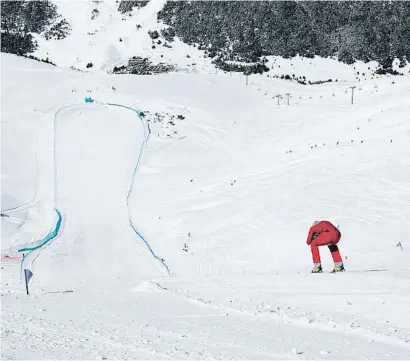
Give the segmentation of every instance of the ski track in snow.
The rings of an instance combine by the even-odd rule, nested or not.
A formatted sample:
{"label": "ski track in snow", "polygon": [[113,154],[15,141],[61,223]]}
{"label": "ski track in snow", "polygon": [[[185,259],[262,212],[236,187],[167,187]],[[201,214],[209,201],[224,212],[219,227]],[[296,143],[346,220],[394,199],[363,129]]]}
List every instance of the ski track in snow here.
{"label": "ski track in snow", "polygon": [[[145,131],[138,131],[139,121],[136,113],[124,108],[117,108],[113,105],[97,105],[68,106],[58,111],[55,120],[55,186],[54,191],[57,209],[61,207],[63,215],[63,227],[57,239],[29,255],[30,260],[24,260],[24,267],[39,269],[43,276],[49,278],[50,268],[54,268],[52,277],[56,277],[61,265],[70,262],[72,268],[87,267],[87,273],[92,272],[104,273],[101,261],[92,266],[90,254],[102,247],[107,248],[106,253],[113,257],[129,251],[129,261],[133,263],[138,256],[138,251],[133,256],[130,233],[125,227],[135,230],[134,243],[142,242],[143,240],[134,226],[131,219],[128,226],[126,220],[130,215],[126,216],[124,212],[128,207],[123,207],[122,202],[127,201],[133,186],[135,174],[142,151],[137,148],[131,151],[131,156],[127,155],[127,145],[124,138],[120,139],[117,122],[124,122],[129,128],[129,140],[138,139],[139,132],[144,135]],[[112,172],[125,175],[125,179],[118,187],[107,175]],[[104,135],[98,134],[98,130],[105,121],[107,127],[111,127],[110,140]],[[110,225],[117,230],[117,235],[111,235],[100,224]],[[125,170],[121,170],[122,164],[117,162],[122,157],[130,157]],[[114,226],[117,214],[121,216],[122,227]],[[124,238],[128,240],[123,243],[115,244],[115,238]],[[102,157],[95,155],[105,148],[107,153]],[[158,258],[147,243],[148,251],[154,258]],[[144,136],[140,136],[142,140],[140,148],[144,146]],[[136,124],[133,137],[132,122]],[[145,245],[139,244],[137,248],[145,249]],[[48,258],[54,259],[50,265],[47,261]],[[77,253],[76,248],[81,249],[81,254]],[[102,256],[102,262],[109,258]],[[101,240],[105,240],[105,245],[101,245]],[[74,153],[73,148],[78,152],[78,156]],[[68,154],[65,149],[72,149]],[[59,278],[66,278],[61,273]]]}

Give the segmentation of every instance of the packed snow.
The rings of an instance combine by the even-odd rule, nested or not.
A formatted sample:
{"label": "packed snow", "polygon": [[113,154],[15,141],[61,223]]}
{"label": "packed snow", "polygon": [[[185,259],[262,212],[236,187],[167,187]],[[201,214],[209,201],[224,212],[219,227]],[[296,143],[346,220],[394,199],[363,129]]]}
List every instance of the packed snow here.
{"label": "packed snow", "polygon": [[[255,74],[247,80],[239,75],[179,73],[154,76],[116,76],[97,72],[86,74],[2,53],[2,176],[1,351],[3,359],[176,359],[405,359],[410,357],[410,241],[410,155],[409,76],[354,80],[337,61],[327,62],[327,73],[342,74],[337,82],[308,86]],[[325,274],[311,275],[312,259],[305,240],[311,223],[322,218],[339,225],[342,235],[340,247],[347,273],[329,274],[332,264],[328,248],[321,251]],[[22,259],[19,249],[34,247],[56,229],[59,210],[63,219],[57,236]],[[22,267],[33,271],[28,297],[21,272]],[[312,79],[317,79],[322,68],[310,69]],[[351,105],[351,87],[356,86]],[[95,100],[85,104],[86,96]]]}

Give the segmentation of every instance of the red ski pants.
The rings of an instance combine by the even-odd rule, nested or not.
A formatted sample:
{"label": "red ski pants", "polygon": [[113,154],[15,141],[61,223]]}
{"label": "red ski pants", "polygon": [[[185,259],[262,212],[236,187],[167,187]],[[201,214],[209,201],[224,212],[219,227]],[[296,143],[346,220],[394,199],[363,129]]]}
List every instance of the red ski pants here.
{"label": "red ski pants", "polygon": [[319,246],[328,246],[332,256],[334,262],[342,262],[342,260],[337,244],[339,242],[340,238],[337,233],[329,232],[322,232],[319,236],[314,239],[311,244],[311,250],[314,263],[321,263],[319,248]]}

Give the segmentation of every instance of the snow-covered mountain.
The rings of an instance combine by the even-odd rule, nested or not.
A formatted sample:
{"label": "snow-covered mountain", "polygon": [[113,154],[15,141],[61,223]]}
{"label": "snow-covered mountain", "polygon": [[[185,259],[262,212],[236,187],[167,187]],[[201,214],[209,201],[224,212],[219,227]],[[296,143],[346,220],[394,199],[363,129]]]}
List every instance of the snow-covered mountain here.
{"label": "snow-covered mountain", "polygon": [[[409,73],[402,67],[407,65],[409,56],[406,43],[402,38],[406,38],[409,7],[398,3],[372,4],[324,3],[272,2],[247,3],[223,2],[214,5],[203,2],[168,2],[164,0],[136,1],[102,0],[78,0],[74,1],[53,0],[42,2],[30,1],[2,4],[2,26],[3,40],[2,51],[33,56],[63,67],[69,67],[83,71],[122,72],[118,69],[129,65],[130,59],[137,58],[133,65],[144,59],[153,73],[169,70],[213,74],[216,67],[229,71],[253,72],[268,71],[271,75],[309,83],[310,72],[306,72],[295,78],[295,69],[280,69],[280,63],[272,68],[272,59],[281,61],[283,55],[294,66],[294,58],[314,59],[316,55],[353,64],[352,73],[358,81],[365,75],[361,69],[355,69],[354,63],[365,61],[365,66],[360,66],[370,74],[390,72]],[[320,81],[336,80],[338,74],[328,74],[326,67]],[[126,72],[144,73],[147,69],[140,65],[128,68]],[[238,17],[238,21],[231,22],[229,16],[220,16],[231,13]],[[368,22],[372,16],[376,22],[370,30]],[[279,44],[271,45],[276,38]],[[386,38],[385,33],[390,33],[390,39]],[[306,23],[301,34],[300,27]],[[217,33],[211,29],[221,29]]]}
{"label": "snow-covered mountain", "polygon": [[[176,39],[169,49],[148,34],[164,26],[155,19],[164,2],[153,0],[122,15],[114,1],[68,2],[56,2],[60,16],[71,25],[70,35],[57,41],[34,34],[39,45],[34,56],[49,59],[57,66],[2,53],[1,233],[2,358],[7,359],[230,359],[406,359],[410,353],[409,301],[410,167],[409,68],[394,63],[401,76],[375,75],[376,62],[345,64],[329,58],[267,57],[269,73],[248,75],[218,71],[203,52]],[[321,250],[324,274],[311,275],[312,259],[305,240],[311,223],[326,218],[340,227],[342,238],[339,245],[347,273],[327,274],[333,267],[328,248]],[[108,74],[110,69],[124,65],[134,56],[174,65],[177,71],[158,75]],[[31,270],[30,297],[26,295],[22,270]],[[307,86],[295,80],[306,79]]]}
{"label": "snow-covered mountain", "polygon": [[120,11],[119,1],[114,0],[94,1],[50,1],[55,4],[59,13],[70,25],[70,33],[63,39],[47,39],[43,33],[33,34],[38,48],[31,54],[41,59],[48,59],[59,66],[70,67],[85,71],[98,71],[111,72],[115,66],[120,67],[128,64],[129,59],[133,57],[147,58],[155,64],[164,63],[171,65],[181,71],[190,71],[193,67],[196,71],[207,69],[211,72],[214,67],[210,65],[211,61],[205,61],[203,52],[185,44],[181,41],[172,41],[172,46],[164,38],[152,39],[149,32],[159,31],[168,27],[158,22],[157,15],[167,0],[152,0],[142,7],[135,7],[130,11],[124,12]]}

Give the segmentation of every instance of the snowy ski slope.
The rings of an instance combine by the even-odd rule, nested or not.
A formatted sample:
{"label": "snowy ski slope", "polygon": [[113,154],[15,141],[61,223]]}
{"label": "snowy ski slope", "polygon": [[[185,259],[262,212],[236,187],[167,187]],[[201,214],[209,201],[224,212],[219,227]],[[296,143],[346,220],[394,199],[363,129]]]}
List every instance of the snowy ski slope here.
{"label": "snowy ski slope", "polygon": [[[410,213],[410,129],[409,108],[410,82],[407,76],[356,82],[355,105],[350,105],[350,79],[314,86],[305,86],[265,77],[251,76],[248,87],[240,76],[184,74],[153,76],[111,76],[98,73],[82,74],[2,53],[2,209],[8,217],[2,217],[2,256],[45,238],[56,225],[56,208],[63,214],[59,235],[26,259],[22,266],[32,268],[31,297],[27,297],[20,279],[20,263],[2,259],[2,357],[6,359],[93,359],[97,358],[184,359],[244,358],[263,359],[407,359],[410,355],[410,259],[409,255]],[[309,225],[316,219],[328,219],[339,225],[343,235],[340,246],[348,273],[312,275],[310,252],[305,242]],[[143,111],[151,129],[145,148],[146,128],[133,110],[107,105],[118,104]],[[322,250],[322,261],[327,272],[333,267],[327,249]],[[158,258],[154,257],[132,226],[142,235]],[[99,102],[85,104],[83,98],[91,96]],[[291,93],[290,106],[286,105],[286,93]],[[143,156],[133,177],[140,151]],[[278,107],[276,93],[284,96]],[[165,118],[159,122],[155,112]],[[333,63],[335,73],[342,71]]]}

